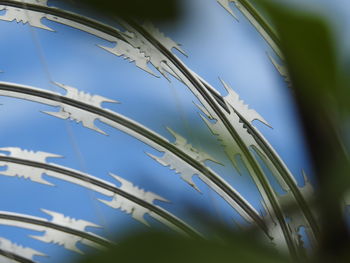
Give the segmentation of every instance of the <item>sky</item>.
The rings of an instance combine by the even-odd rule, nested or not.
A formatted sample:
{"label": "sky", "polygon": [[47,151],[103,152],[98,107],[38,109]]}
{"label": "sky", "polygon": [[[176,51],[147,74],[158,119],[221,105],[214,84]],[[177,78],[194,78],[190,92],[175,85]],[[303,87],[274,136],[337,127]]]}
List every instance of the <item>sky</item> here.
{"label": "sky", "polygon": [[[56,31],[52,32],[13,22],[0,21],[0,31],[3,37],[0,43],[0,80],[34,86],[38,88],[64,93],[59,88],[52,85],[50,81],[56,81],[90,93],[117,100],[120,104],[105,103],[103,106],[137,121],[173,141],[165,127],[169,127],[185,137],[193,145],[206,151],[220,159],[225,165],[207,164],[219,173],[248,199],[257,209],[261,208],[259,195],[250,178],[240,175],[233,169],[217,142],[198,115],[198,110],[193,103],[197,101],[186,87],[174,79],[170,82],[163,78],[153,77],[122,58],[112,55],[96,45],[112,46],[108,42],[78,30],[46,20],[44,24]],[[239,22],[235,21],[222,7],[212,0],[184,1],[184,16],[178,25],[158,25],[163,32],[181,45],[189,57],[176,53],[186,65],[201,76],[223,95],[227,94],[218,80],[219,76],[236,91],[242,99],[263,116],[274,129],[269,128],[259,123],[254,123],[280,155],[295,176],[299,184],[304,184],[300,174],[303,168],[312,179],[312,170],[301,129],[289,90],[270,62],[267,54],[272,54],[271,50],[244,17],[237,11]],[[201,229],[201,225],[188,212],[186,204],[193,205],[229,224],[235,219],[239,220],[236,213],[200,180],[194,179],[202,193],[198,193],[183,181],[174,172],[150,159],[145,153],[160,154],[150,147],[130,136],[101,123],[95,124],[109,135],[102,135],[79,124],[45,115],[41,111],[56,111],[51,107],[17,99],[0,97],[0,147],[20,147],[24,149],[59,154],[65,158],[52,158],[49,162],[82,171],[105,180],[116,183],[107,173],[112,172],[132,182],[139,187],[158,194],[172,202],[159,205]],[[45,178],[57,186],[51,187],[35,183],[24,179],[0,176],[1,191],[0,196],[0,210],[22,213],[48,218],[40,209],[48,209],[79,219],[87,220],[103,226],[103,229],[88,229],[107,238],[120,238],[127,228],[147,229],[122,211],[112,209],[98,202],[96,198],[106,198],[81,187],[58,180]],[[63,258],[76,255],[56,245],[48,244],[29,238],[29,234],[39,235],[37,232],[11,227],[0,226],[0,236],[49,254],[50,258],[35,258],[40,262],[62,262]],[[156,221],[146,216],[151,225],[161,227]],[[346,13],[333,7],[335,12]]]}

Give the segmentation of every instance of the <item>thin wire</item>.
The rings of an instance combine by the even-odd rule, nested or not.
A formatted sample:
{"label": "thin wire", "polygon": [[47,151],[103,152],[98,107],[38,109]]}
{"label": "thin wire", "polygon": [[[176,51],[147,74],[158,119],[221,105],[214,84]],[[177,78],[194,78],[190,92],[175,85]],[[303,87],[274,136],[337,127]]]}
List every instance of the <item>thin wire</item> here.
{"label": "thin wire", "polygon": [[[40,59],[41,64],[46,76],[50,83],[54,83],[52,76],[50,72],[46,58],[38,36],[36,31],[30,24],[31,19],[28,8],[26,2],[22,0],[22,3],[25,9],[26,16],[29,22],[29,26],[31,33],[32,39],[36,47],[37,52]],[[70,122],[65,122],[65,127],[67,134],[69,138],[69,142],[78,161],[81,170],[85,172],[87,171],[86,161],[80,149],[71,126]],[[92,186],[91,181],[87,180],[89,184],[89,191],[88,192],[98,219],[100,223],[106,231],[106,219],[104,215],[101,211],[101,208],[97,205],[96,201],[97,197],[95,192],[92,190]],[[50,84],[48,89],[55,91]]]}
{"label": "thin wire", "polygon": [[[179,113],[180,113],[180,117],[183,123],[186,132],[189,136],[191,141],[192,141],[201,148],[201,142],[197,138],[197,136],[194,136],[192,129],[190,127],[189,123],[188,116],[185,112],[182,100],[181,100],[176,88],[174,86],[172,82],[169,82],[169,85],[175,99],[176,103],[176,107]],[[207,188],[207,193],[212,202],[215,211],[217,215],[221,218],[223,218],[223,214],[221,210],[218,206],[217,201],[214,197],[214,194],[212,190],[208,187]]]}
{"label": "thin wire", "polygon": [[188,134],[190,138],[190,140],[195,142],[196,143],[198,142],[196,138],[193,135],[193,133],[191,129],[190,128],[189,121],[186,114],[185,113],[184,107],[176,88],[174,86],[172,82],[168,81],[169,85],[170,88],[174,98],[175,98],[175,103],[177,110],[180,114],[180,118],[183,124],[184,129],[185,127],[186,134]]}

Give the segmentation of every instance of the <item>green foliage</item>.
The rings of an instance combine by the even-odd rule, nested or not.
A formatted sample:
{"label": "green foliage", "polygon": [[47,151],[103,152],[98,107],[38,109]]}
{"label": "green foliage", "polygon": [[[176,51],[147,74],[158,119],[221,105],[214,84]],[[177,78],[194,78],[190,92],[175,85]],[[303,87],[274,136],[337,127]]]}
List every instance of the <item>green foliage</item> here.
{"label": "green foliage", "polygon": [[269,263],[288,262],[288,260],[280,255],[271,248],[266,247],[259,243],[251,239],[251,236],[244,236],[233,233],[230,233],[230,238],[218,241],[212,240],[195,240],[178,236],[157,232],[151,232],[130,236],[117,245],[112,247],[108,251],[98,254],[92,255],[79,263],[108,262],[123,262],[127,263],[142,262],[158,262],[179,263],[177,262],[192,263],[230,262],[251,263]]}
{"label": "green foliage", "polygon": [[335,256],[337,261],[345,260],[343,256],[349,244],[349,237],[342,206],[344,195],[349,189],[349,163],[343,140],[340,134],[343,118],[347,118],[349,91],[340,65],[334,36],[331,27],[325,18],[298,10],[292,10],[269,2],[261,1],[271,17],[281,39],[281,47],[283,51],[297,101],[308,139],[319,184],[318,199],[322,205],[318,207],[322,224],[322,237],[320,241],[319,258],[325,261]]}
{"label": "green foliage", "polygon": [[[85,1],[80,1],[79,5],[84,8],[87,8],[94,12],[99,12],[102,14],[116,16],[114,15],[126,17],[125,16],[140,18],[143,19],[159,20],[163,21],[170,20],[174,21],[177,17],[179,13],[180,5],[179,1],[175,0],[168,0],[164,1],[160,0],[135,0],[131,1],[117,0],[112,1],[108,0],[83,0]],[[69,4],[70,0],[64,0]]]}

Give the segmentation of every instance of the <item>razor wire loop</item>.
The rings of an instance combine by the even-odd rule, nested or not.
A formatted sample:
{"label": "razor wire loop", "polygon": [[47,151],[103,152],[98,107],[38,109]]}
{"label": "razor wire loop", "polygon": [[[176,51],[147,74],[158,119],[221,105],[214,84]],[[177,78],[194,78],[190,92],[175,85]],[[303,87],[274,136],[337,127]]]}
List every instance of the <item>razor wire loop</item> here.
{"label": "razor wire loop", "polygon": [[[240,154],[263,197],[266,213],[264,217],[269,222],[276,222],[271,227],[276,234],[276,239],[287,245],[292,254],[296,254],[296,249],[301,241],[297,231],[300,225],[305,225],[313,241],[318,232],[317,224],[311,212],[307,206],[303,192],[296,184],[295,179],[278,155],[262,136],[251,124],[252,110],[242,107],[242,102],[228,90],[229,94],[225,99],[207,83],[189,69],[175,56],[171,52],[171,48],[176,48],[175,42],[169,42],[165,41],[164,35],[160,35],[153,27],[148,25],[140,26],[131,20],[119,21],[128,31],[122,32],[100,22],[52,7],[47,7],[47,1],[35,1],[29,0],[27,5],[28,9],[32,11],[41,18],[45,17],[50,20],[74,27],[112,42],[116,42],[116,47],[109,50],[105,49],[113,54],[133,60],[137,66],[151,73],[147,68],[147,63],[152,63],[163,76],[168,78],[166,74],[170,74],[187,85],[203,106],[197,105],[203,113],[202,117],[212,131],[223,143],[227,154],[235,167],[238,168],[232,155]],[[251,147],[268,165],[283,188],[287,190],[288,196],[278,196],[271,187],[250,149]],[[281,210],[282,201],[289,198],[295,199],[303,214],[301,218],[293,218],[290,223],[285,220],[292,217]],[[21,8],[18,1],[0,1],[0,2]],[[250,3],[245,0],[230,0],[236,3]],[[169,165],[166,159],[158,159],[162,164]],[[224,7],[228,7],[228,1],[219,1]],[[223,139],[226,135],[232,138],[229,143]],[[252,12],[248,5],[243,5],[247,11]],[[216,121],[215,125],[209,122],[208,119]],[[143,51],[146,56],[140,55],[139,50]],[[236,152],[231,150],[236,147],[240,150]],[[190,183],[190,176],[185,178]],[[35,22],[32,26],[38,26]],[[223,83],[226,89],[227,85]]]}
{"label": "razor wire loop", "polygon": [[15,262],[22,263],[36,263],[33,258],[35,256],[47,257],[46,255],[38,251],[28,247],[24,247],[15,243],[14,243],[10,240],[0,237],[0,261],[3,263],[11,263]]}
{"label": "razor wire loop", "polygon": [[[68,113],[75,119],[81,121],[86,128],[88,123],[92,123],[92,120],[84,123],[82,119],[75,118],[80,114],[82,110],[87,112],[92,119],[96,119],[112,127],[122,131],[134,137],[150,146],[160,152],[164,153],[163,157],[158,157],[148,154],[154,159],[164,165],[174,169],[181,174],[181,178],[198,190],[192,180],[192,176],[197,174],[201,180],[216,192],[235,209],[236,209],[247,222],[254,222],[266,233],[268,232],[265,224],[256,210],[233,188],[211,169],[204,165],[204,161],[209,160],[213,160],[210,156],[195,149],[191,145],[187,144],[185,139],[170,129],[169,131],[173,134],[176,139],[175,143],[171,143],[165,138],[139,123],[113,111],[92,105],[81,100],[76,100],[53,92],[13,83],[4,82],[0,82],[0,96],[5,96],[18,98],[32,101],[56,107],[63,109],[67,109],[66,105],[70,106]],[[75,113],[74,109],[78,109],[78,114]],[[94,126],[88,128],[96,130]],[[64,118],[68,118],[65,114]]]}
{"label": "razor wire loop", "polygon": [[62,246],[68,250],[70,250],[82,254],[84,253],[76,246],[78,242],[91,247],[100,249],[110,245],[112,242],[91,232],[85,231],[86,227],[94,227],[101,228],[98,225],[84,220],[67,217],[60,213],[48,210],[40,209],[45,213],[52,217],[50,221],[45,218],[36,217],[29,215],[16,213],[12,213],[8,211],[0,211],[0,225],[10,226],[28,229],[36,231],[43,232],[43,235],[35,236],[31,234],[31,237],[40,241],[48,243],[54,243]]}
{"label": "razor wire loop", "polygon": [[142,217],[147,213],[155,219],[175,230],[185,235],[196,237],[200,237],[200,234],[180,219],[153,203],[156,200],[167,202],[163,197],[135,186],[127,180],[114,174],[110,174],[112,178],[122,184],[119,188],[115,185],[109,182],[79,171],[47,162],[45,158],[52,157],[62,157],[55,154],[29,151],[14,147],[8,147],[4,148],[0,148],[0,151],[9,153],[8,155],[0,154],[0,166],[7,166],[6,170],[0,172],[0,175],[15,177],[23,177],[37,183],[53,186],[51,182],[43,178],[44,174],[49,177],[60,179],[89,189],[112,199],[111,201],[105,200],[99,198],[98,200],[107,205],[125,212],[131,214],[133,218],[144,224],[149,226],[148,222]]}

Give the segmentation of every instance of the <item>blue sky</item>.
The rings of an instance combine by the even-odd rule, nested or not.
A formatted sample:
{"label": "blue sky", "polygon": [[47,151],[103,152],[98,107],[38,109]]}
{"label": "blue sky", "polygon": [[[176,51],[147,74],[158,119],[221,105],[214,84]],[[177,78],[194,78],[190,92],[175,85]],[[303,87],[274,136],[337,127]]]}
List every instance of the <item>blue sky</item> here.
{"label": "blue sky", "polygon": [[[239,176],[230,165],[218,144],[199,117],[198,111],[192,103],[196,100],[186,87],[174,80],[170,83],[165,78],[156,78],[141,70],[134,65],[99,48],[96,44],[111,45],[105,41],[71,28],[45,20],[45,24],[57,32],[34,29],[20,23],[0,21],[0,31],[3,37],[0,43],[0,68],[3,72],[0,76],[0,80],[30,85],[49,90],[62,91],[50,84],[51,79],[91,93],[117,100],[122,104],[105,104],[104,106],[138,121],[173,141],[165,127],[170,127],[188,139],[190,143],[211,153],[224,162],[225,166],[209,165],[239,190],[255,207],[259,207],[259,196],[250,179],[245,176]],[[258,111],[271,125],[273,130],[257,122],[256,125],[278,152],[301,184],[301,169],[305,169],[308,174],[312,173],[306,149],[288,88],[269,61],[266,53],[272,52],[252,26],[237,12],[240,22],[236,22],[224,9],[211,0],[186,1],[185,15],[178,26],[159,25],[160,29],[174,40],[182,44],[189,58],[177,54],[187,65],[225,95],[218,77],[229,83],[245,102]],[[189,216],[183,204],[190,202],[229,223],[237,216],[234,212],[199,180],[195,180],[203,194],[196,192],[180,179],[178,175],[150,159],[144,152],[160,155],[155,150],[127,135],[102,124],[96,124],[110,136],[101,135],[78,124],[54,118],[39,112],[53,108],[30,102],[0,97],[1,138],[0,147],[16,147],[59,154],[66,158],[50,159],[54,163],[80,170],[106,180],[113,181],[107,174],[113,172],[131,181],[136,185],[156,193],[173,202],[162,206],[191,223],[195,220]],[[49,179],[56,187],[40,185],[23,179],[0,177],[0,182],[3,186],[0,195],[0,209],[46,217],[39,208],[50,209],[73,217],[88,220],[106,227],[95,232],[110,238],[114,233],[120,237],[126,226],[133,228],[144,228],[141,224],[122,212],[107,207],[95,201],[98,195],[80,187],[54,179]],[[50,245],[28,238],[29,231],[0,226],[1,236],[48,253],[53,257],[49,259],[42,258],[40,262],[63,262],[61,257],[74,255],[55,245]],[[158,223],[149,219],[154,226]]]}

